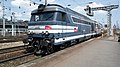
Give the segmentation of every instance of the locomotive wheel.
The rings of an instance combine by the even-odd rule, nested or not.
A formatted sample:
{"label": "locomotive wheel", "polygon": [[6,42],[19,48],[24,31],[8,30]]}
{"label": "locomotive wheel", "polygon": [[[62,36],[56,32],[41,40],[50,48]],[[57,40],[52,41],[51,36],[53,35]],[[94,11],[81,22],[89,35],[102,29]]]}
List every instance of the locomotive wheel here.
{"label": "locomotive wheel", "polygon": [[36,55],[40,55],[41,53],[41,51],[36,48],[34,48],[34,54]]}
{"label": "locomotive wheel", "polygon": [[68,43],[65,43],[60,45],[60,49],[64,49],[68,47]]}
{"label": "locomotive wheel", "polygon": [[48,46],[46,46],[46,54],[50,54],[54,52],[54,46],[52,44],[48,44]]}
{"label": "locomotive wheel", "polygon": [[60,49],[64,49],[65,47],[62,43],[60,46]]}

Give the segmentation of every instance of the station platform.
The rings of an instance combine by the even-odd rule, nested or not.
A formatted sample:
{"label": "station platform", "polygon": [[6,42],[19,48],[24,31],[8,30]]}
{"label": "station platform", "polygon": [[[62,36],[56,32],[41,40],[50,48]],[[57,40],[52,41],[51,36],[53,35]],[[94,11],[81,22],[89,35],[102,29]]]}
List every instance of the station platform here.
{"label": "station platform", "polygon": [[17,41],[19,42],[14,42],[4,43],[0,43],[0,49],[8,48],[20,46],[24,45],[25,44],[21,41]]}
{"label": "station platform", "polygon": [[14,37],[16,36],[10,37],[5,36],[7,37],[0,37],[0,49],[8,48],[20,46],[24,46],[26,44],[23,43],[23,39],[24,39],[28,36],[25,35],[23,36],[18,36]]}
{"label": "station platform", "polygon": [[120,67],[120,43],[116,41],[118,40],[113,38],[115,37],[110,37],[104,38],[98,37],[100,38],[95,38],[79,44],[65,49],[60,51],[47,56],[42,58],[40,58],[36,60],[17,66],[19,67]]}

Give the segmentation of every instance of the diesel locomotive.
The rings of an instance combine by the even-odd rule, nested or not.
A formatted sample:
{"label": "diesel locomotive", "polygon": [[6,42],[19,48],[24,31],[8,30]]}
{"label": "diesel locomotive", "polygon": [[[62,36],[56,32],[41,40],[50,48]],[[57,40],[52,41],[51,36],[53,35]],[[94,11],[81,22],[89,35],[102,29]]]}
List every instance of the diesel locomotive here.
{"label": "diesel locomotive", "polygon": [[85,16],[70,9],[62,6],[61,5],[53,4],[44,5],[40,4],[38,7],[38,9],[32,11],[31,14],[31,18],[29,23],[28,24],[28,38],[27,38],[29,45],[33,47],[36,54],[48,54],[53,52],[55,47],[57,46],[58,47],[63,48],[65,47],[79,42],[96,36],[101,35],[101,25],[97,22],[92,20]]}

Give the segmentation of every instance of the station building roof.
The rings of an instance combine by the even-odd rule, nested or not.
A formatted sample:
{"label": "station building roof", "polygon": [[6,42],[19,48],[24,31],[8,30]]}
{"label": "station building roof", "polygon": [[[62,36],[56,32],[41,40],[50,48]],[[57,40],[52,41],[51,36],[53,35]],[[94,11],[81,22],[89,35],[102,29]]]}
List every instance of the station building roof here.
{"label": "station building roof", "polygon": [[[7,21],[6,20],[5,25],[15,25],[24,26],[28,26],[28,21],[21,21],[15,22]],[[4,22],[0,21],[0,25],[3,25],[3,23]]]}

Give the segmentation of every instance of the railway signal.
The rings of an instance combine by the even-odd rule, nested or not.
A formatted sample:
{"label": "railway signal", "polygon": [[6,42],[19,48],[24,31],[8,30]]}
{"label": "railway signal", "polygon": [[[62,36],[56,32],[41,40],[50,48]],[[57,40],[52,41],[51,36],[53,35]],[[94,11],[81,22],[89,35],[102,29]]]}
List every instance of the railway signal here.
{"label": "railway signal", "polygon": [[120,6],[118,5],[111,5],[102,7],[98,7],[92,8],[91,7],[87,5],[87,7],[88,8],[84,9],[87,13],[88,14],[86,15],[93,16],[93,11],[104,10],[102,11],[107,11],[107,24],[108,22],[107,27],[108,25],[107,35],[110,36],[111,32],[111,17],[112,13],[111,15],[111,10],[116,9]]}

